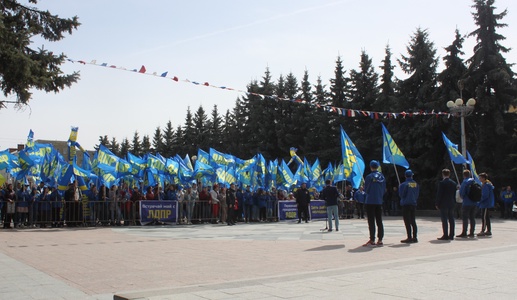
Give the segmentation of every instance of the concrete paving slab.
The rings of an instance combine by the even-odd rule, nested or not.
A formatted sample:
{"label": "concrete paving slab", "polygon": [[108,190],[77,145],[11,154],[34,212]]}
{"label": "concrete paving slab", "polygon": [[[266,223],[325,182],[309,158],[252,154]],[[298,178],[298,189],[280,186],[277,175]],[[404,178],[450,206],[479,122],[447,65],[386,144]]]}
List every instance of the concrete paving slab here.
{"label": "concrete paving slab", "polygon": [[160,300],[165,299],[314,299],[318,298],[387,299],[399,298],[418,299],[430,299],[485,298],[514,299],[513,285],[514,267],[517,262],[517,221],[493,219],[493,238],[460,239],[445,243],[435,239],[441,234],[441,225],[438,218],[417,218],[420,243],[408,245],[399,242],[406,237],[402,217],[385,217],[385,247],[361,247],[368,238],[368,228],[365,220],[354,219],[340,220],[340,232],[325,232],[325,222],[316,220],[300,224],[293,222],[240,224],[233,226],[210,224],[185,226],[123,227],[0,230],[0,269],[10,271],[0,274],[0,293],[4,299],[140,299]]}

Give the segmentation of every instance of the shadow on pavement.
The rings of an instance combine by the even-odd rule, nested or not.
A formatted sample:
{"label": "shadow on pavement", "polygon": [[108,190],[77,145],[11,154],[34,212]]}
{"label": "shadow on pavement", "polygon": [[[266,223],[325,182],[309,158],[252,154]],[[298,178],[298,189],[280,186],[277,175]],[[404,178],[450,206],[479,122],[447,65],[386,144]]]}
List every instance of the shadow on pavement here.
{"label": "shadow on pavement", "polygon": [[318,247],[305,250],[306,251],[323,251],[332,250],[336,250],[340,249],[345,248],[345,245],[327,245],[319,247]]}

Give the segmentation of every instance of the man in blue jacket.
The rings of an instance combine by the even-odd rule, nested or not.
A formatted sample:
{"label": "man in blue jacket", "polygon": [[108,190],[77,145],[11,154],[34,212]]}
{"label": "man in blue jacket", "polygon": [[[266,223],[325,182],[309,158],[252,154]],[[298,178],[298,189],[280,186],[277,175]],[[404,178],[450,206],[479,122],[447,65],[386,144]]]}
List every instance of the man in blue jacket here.
{"label": "man in blue jacket", "polygon": [[[379,162],[373,159],[370,163],[371,172],[365,179],[365,190],[367,195],[365,204],[366,208],[367,216],[370,238],[368,242],[362,246],[383,246],[384,230],[382,220],[382,204],[383,198],[386,188],[386,181],[384,175],[378,171],[379,166]],[[376,224],[378,232],[377,235],[378,241],[375,243]]]}
{"label": "man in blue jacket", "polygon": [[399,187],[400,205],[402,209],[403,218],[406,229],[407,234],[407,238],[405,240],[401,240],[401,243],[418,243],[417,234],[417,227],[415,213],[416,211],[417,201],[419,194],[419,186],[413,178],[413,173],[409,168],[405,173],[406,181],[402,183]]}
{"label": "man in blue jacket", "polygon": [[494,194],[494,188],[492,184],[488,179],[488,174],[484,173],[479,174],[479,178],[482,183],[482,194],[481,199],[478,205],[481,210],[482,214],[481,213],[482,219],[482,227],[481,232],[476,235],[478,236],[492,236],[491,229],[491,224],[489,212],[489,209],[494,207],[495,203]]}
{"label": "man in blue jacket", "polygon": [[[464,238],[469,237],[474,238],[475,226],[476,203],[471,200],[468,195],[471,186],[474,182],[474,178],[471,178],[471,174],[469,170],[463,170],[463,176],[464,180],[461,184],[460,191],[460,195],[463,200],[462,208],[463,222],[463,226],[461,234],[456,236],[457,237]],[[467,236],[467,231],[469,223],[470,220],[470,230]]]}

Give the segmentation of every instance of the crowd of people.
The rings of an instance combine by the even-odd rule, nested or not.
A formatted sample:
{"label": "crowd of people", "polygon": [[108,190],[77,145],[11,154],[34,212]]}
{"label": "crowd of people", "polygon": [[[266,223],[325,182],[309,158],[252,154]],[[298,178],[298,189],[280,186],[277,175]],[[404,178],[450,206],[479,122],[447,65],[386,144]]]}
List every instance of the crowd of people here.
{"label": "crowd of people", "polygon": [[[148,187],[136,186],[131,188],[123,182],[121,186],[114,185],[110,187],[90,185],[89,189],[82,191],[75,182],[70,184],[67,190],[63,192],[42,183],[34,187],[18,183],[15,188],[12,183],[6,183],[0,194],[1,219],[4,228],[36,227],[115,226],[141,225],[138,207],[138,201],[154,200],[159,201],[164,200],[177,201],[178,210],[177,223],[187,225],[205,223],[233,225],[239,223],[279,221],[277,201],[287,200],[296,201],[297,207],[298,223],[310,221],[310,201],[316,199],[321,199],[325,201],[327,212],[327,231],[339,231],[339,219],[348,218],[367,218],[369,230],[369,239],[363,246],[382,246],[384,234],[383,216],[401,214],[407,233],[407,238],[400,241],[404,243],[417,243],[416,209],[419,195],[419,185],[413,178],[414,174],[410,169],[405,172],[405,181],[398,186],[387,188],[385,178],[379,170],[379,161],[370,161],[370,173],[365,177],[364,184],[355,191],[349,184],[341,191],[328,180],[325,187],[319,192],[303,183],[292,191],[259,188],[253,192],[249,186],[243,188],[232,183],[229,187],[222,185],[204,186],[197,182],[187,186],[169,184],[163,190],[161,186]],[[450,240],[475,236],[475,217],[479,213],[482,221],[481,229],[476,236],[492,236],[490,214],[496,203],[494,188],[485,172],[478,175],[481,182],[479,199],[473,199],[470,191],[475,182],[468,170],[463,171],[463,181],[459,184],[451,180],[449,169],[443,169],[442,174],[443,179],[439,182],[435,205],[440,212],[443,234],[438,240]],[[516,193],[508,186],[502,188],[498,198],[502,218],[515,218]],[[462,219],[462,229],[459,235],[455,236],[455,219]]]}

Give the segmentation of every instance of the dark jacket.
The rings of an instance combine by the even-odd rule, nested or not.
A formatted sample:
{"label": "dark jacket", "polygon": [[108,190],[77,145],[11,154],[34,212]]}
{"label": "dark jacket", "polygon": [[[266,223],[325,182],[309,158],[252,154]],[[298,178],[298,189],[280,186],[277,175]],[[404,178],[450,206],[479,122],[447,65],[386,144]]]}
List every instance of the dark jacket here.
{"label": "dark jacket", "polygon": [[439,209],[450,209],[454,208],[456,201],[455,199],[456,195],[456,189],[457,183],[449,178],[446,178],[439,182],[438,189],[436,197],[435,204]]}
{"label": "dark jacket", "polygon": [[339,196],[339,192],[335,186],[328,185],[321,191],[320,195],[320,199],[321,199],[325,200],[326,206],[331,206],[336,205],[338,204],[337,200]]}
{"label": "dark jacket", "polygon": [[295,198],[298,205],[306,205],[310,203],[310,195],[309,190],[305,188],[306,189],[299,188],[295,193]]}

